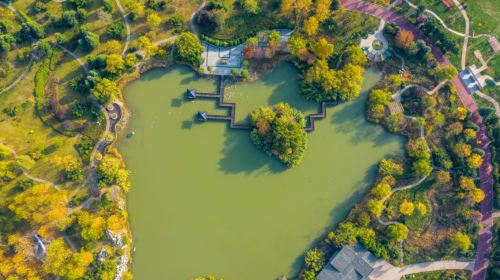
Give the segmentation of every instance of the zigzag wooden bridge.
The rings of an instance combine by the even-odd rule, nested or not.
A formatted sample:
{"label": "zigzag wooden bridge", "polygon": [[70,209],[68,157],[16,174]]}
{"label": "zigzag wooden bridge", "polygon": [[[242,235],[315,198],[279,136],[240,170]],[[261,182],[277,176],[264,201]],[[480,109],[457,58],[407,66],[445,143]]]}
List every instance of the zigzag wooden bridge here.
{"label": "zigzag wooden bridge", "polygon": [[[218,106],[221,108],[229,108],[229,116],[217,115],[211,115],[204,111],[198,112],[197,117],[199,121],[224,121],[229,122],[229,127],[232,129],[246,130],[250,130],[253,128],[250,125],[236,124],[235,119],[236,103],[226,103],[224,100],[224,83],[225,77],[220,75],[219,82],[218,93],[199,93],[194,89],[188,89],[186,93],[186,97],[191,100],[198,99],[218,99]],[[322,102],[320,106],[320,113],[311,114],[306,117],[307,123],[305,130],[307,132],[311,132],[315,130],[315,121],[323,119],[326,117],[326,113],[327,107],[337,105],[339,102]]]}

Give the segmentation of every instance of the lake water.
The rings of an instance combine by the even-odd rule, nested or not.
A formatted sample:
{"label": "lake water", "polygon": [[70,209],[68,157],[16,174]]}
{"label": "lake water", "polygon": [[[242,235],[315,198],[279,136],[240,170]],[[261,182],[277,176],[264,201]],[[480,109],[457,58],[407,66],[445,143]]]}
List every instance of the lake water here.
{"label": "lake water", "polygon": [[[216,83],[199,77],[186,67],[176,66],[168,69],[150,71],[126,88],[124,95],[132,114],[128,130],[137,132],[132,138],[124,138],[119,145],[131,172],[132,190],[128,196],[131,225],[136,249],[132,270],[136,279],[188,280],[200,275],[215,274],[229,280],[271,280],[282,275],[293,276],[301,267],[303,255],[325,232],[341,220],[373,180],[377,162],[385,156],[402,151],[402,138],[388,134],[379,126],[365,122],[364,105],[367,95],[366,91],[355,101],[328,109],[327,118],[316,123],[316,131],[309,134],[308,148],[301,166],[290,169],[256,149],[250,141],[249,132],[229,130],[225,123],[199,123],[194,120],[196,112],[226,113],[216,108],[215,101],[200,100],[188,101],[183,98],[186,88],[195,88],[201,91],[215,92]],[[237,102],[237,119],[243,123],[246,115],[259,106],[285,101],[307,112],[317,111],[317,106],[301,99],[298,92],[297,73],[292,65],[284,63],[271,71],[260,81],[230,85],[226,92],[229,101]],[[369,69],[365,75],[364,89],[368,89],[380,79],[380,74]]]}

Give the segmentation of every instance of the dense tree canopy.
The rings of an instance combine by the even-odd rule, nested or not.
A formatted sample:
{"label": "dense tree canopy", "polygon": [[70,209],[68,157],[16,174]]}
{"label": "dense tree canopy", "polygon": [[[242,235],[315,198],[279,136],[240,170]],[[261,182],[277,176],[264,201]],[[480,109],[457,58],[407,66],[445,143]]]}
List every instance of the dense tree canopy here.
{"label": "dense tree canopy", "polygon": [[92,261],[93,257],[91,253],[89,252],[82,251],[78,253],[73,253],[69,247],[65,243],[64,239],[61,238],[51,241],[47,248],[47,252],[43,266],[43,272],[71,280],[81,279],[85,274],[89,265]]}
{"label": "dense tree canopy", "polygon": [[199,65],[202,61],[201,53],[203,52],[203,47],[197,36],[189,32],[185,32],[180,35],[179,39],[176,40],[175,45],[174,51],[174,55],[177,60],[185,62],[194,65]]}
{"label": "dense tree canopy", "polygon": [[304,129],[305,125],[305,119],[302,113],[285,103],[280,103],[270,107],[262,107],[251,113],[251,120],[253,128],[251,133],[251,137],[254,144],[268,154],[276,157],[288,166],[294,166],[300,163],[306,148],[307,140],[306,133]]}
{"label": "dense tree canopy", "polygon": [[103,78],[98,82],[92,90],[92,93],[100,103],[104,104],[107,103],[115,97],[119,96],[119,90],[115,82],[106,78]]}
{"label": "dense tree canopy", "polygon": [[99,35],[90,31],[87,27],[83,26],[80,29],[78,43],[81,48],[85,51],[90,51],[96,48],[99,44]]}
{"label": "dense tree canopy", "polygon": [[15,196],[12,202],[9,206],[9,209],[15,213],[16,218],[25,220],[36,225],[42,225],[50,223],[55,223],[59,228],[63,228],[68,225],[69,220],[67,216],[67,194],[65,190],[58,191],[51,186],[46,184],[40,184],[34,186],[23,192]]}

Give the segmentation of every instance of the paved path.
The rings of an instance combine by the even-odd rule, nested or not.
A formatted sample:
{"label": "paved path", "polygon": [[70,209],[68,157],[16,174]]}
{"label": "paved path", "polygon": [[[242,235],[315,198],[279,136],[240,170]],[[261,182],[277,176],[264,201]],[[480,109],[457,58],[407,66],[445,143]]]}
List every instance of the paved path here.
{"label": "paved path", "polygon": [[496,211],[498,212],[494,212],[492,215],[492,216],[494,219],[499,218],[500,218],[500,211]]}
{"label": "paved path", "polygon": [[429,91],[428,89],[420,85],[416,84],[411,84],[400,90],[395,94],[391,96],[395,101],[400,102],[402,94],[411,88],[420,88],[428,95],[432,95],[436,93],[447,81],[442,81],[444,82],[439,83],[435,88]]}
{"label": "paved path", "polygon": [[61,45],[56,43],[53,43],[60,48],[65,52],[74,58],[80,65],[84,70],[86,72],[88,72],[89,71],[87,67],[83,61],[82,61],[80,57],[79,57],[68,49]]}
{"label": "paved path", "polygon": [[189,24],[191,32],[198,36],[199,34],[199,33],[194,22],[196,14],[204,8],[206,4],[206,0],[203,0],[199,7],[192,13],[190,19]]}
{"label": "paved path", "polygon": [[[486,271],[488,264],[488,259],[491,249],[492,232],[493,188],[493,178],[491,173],[492,169],[490,164],[491,156],[491,152],[487,149],[489,140],[486,134],[486,128],[480,116],[477,111],[478,107],[473,98],[469,93],[460,78],[457,75],[451,82],[455,88],[463,105],[473,113],[473,120],[480,128],[478,135],[479,147],[486,151],[482,165],[479,170],[481,180],[480,184],[481,188],[485,194],[485,198],[481,203],[481,209],[482,217],[477,248],[476,259],[474,269],[472,276],[472,280],[481,280],[485,279]],[[345,9],[350,10],[354,10],[383,19],[387,21],[396,23],[400,27],[410,31],[414,34],[415,38],[424,40],[431,48],[433,54],[441,67],[447,66],[451,65],[447,57],[445,57],[439,49],[414,26],[405,19],[400,16],[377,5],[364,2],[360,0],[341,0],[340,2]]]}
{"label": "paved path", "polygon": [[130,41],[131,37],[130,32],[131,34],[130,26],[127,17],[123,8],[119,0],[115,0],[115,2],[123,18],[126,29],[126,40],[124,48],[122,52],[122,56],[125,56],[126,51],[127,51]]}
{"label": "paved path", "polygon": [[477,92],[473,93],[491,103],[494,106],[495,110],[497,116],[500,117],[500,106],[495,99],[490,96],[485,94],[480,91],[475,91]]}
{"label": "paved path", "polygon": [[16,86],[20,81],[22,81],[31,68],[32,65],[34,60],[34,56],[31,56],[31,57],[28,64],[25,68],[21,75],[12,83],[8,86],[1,90],[0,91],[0,95]]}
{"label": "paved path", "polygon": [[[439,21],[443,27],[454,34],[458,36],[465,37],[465,33],[461,33],[448,27],[444,21],[434,12],[432,10],[426,9],[423,11],[431,15]],[[414,9],[418,9],[417,5],[414,4],[408,0],[405,0],[405,1],[410,7]]]}
{"label": "paved path", "polygon": [[461,4],[458,0],[452,0],[457,7],[459,9],[463,16],[465,21],[465,34],[464,41],[462,49],[461,62],[461,66],[462,70],[466,68],[466,64],[467,50],[468,42],[470,31],[470,26],[469,19],[467,13]]}

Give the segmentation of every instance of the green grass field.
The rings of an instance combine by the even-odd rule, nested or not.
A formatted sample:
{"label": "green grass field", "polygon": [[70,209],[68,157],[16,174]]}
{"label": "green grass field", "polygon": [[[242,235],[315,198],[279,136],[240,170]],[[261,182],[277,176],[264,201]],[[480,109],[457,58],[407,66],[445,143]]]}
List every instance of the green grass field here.
{"label": "green grass field", "polygon": [[498,37],[500,36],[500,0],[468,0],[463,2],[468,6],[466,8],[470,21],[471,26],[470,27],[472,32],[475,32],[475,34],[487,34]]}

